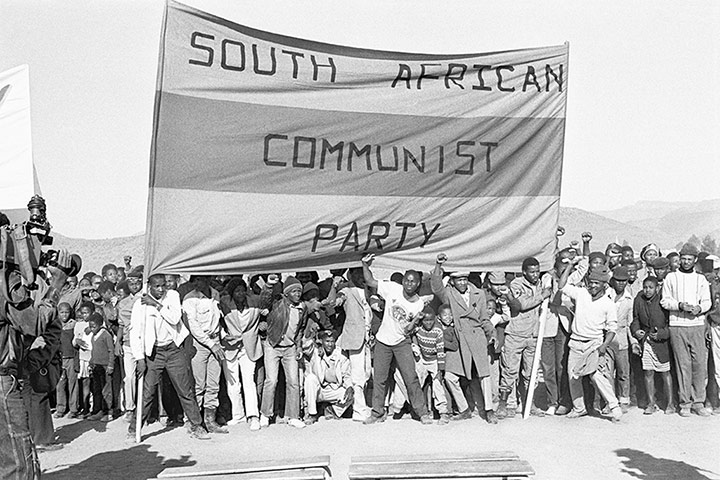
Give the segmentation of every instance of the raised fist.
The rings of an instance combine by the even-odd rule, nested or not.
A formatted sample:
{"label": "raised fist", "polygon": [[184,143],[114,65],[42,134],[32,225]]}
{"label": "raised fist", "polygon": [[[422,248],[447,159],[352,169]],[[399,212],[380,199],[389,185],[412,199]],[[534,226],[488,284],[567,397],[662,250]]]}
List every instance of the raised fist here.
{"label": "raised fist", "polygon": [[438,253],[436,260],[437,264],[441,265],[445,263],[446,262],[448,258],[446,254],[444,253],[440,253],[439,255]]}
{"label": "raised fist", "polygon": [[584,232],[581,234],[581,238],[584,243],[589,243],[592,239],[593,238],[591,233],[589,232]]}
{"label": "raised fist", "polygon": [[560,226],[558,226],[556,232],[556,236],[559,237],[564,235],[565,234],[565,230],[564,227]]}
{"label": "raised fist", "polygon": [[362,258],[362,260],[361,260],[364,265],[370,266],[374,260],[375,256],[373,253],[370,253]]}

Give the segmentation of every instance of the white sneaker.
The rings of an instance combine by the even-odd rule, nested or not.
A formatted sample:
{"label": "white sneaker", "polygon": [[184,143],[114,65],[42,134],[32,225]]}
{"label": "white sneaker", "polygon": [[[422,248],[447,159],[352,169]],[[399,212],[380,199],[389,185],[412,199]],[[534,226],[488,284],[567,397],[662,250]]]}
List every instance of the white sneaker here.
{"label": "white sneaker", "polygon": [[229,422],[228,420],[227,425],[232,426],[240,424],[244,422],[245,421],[245,417],[238,417],[240,418],[233,417]]}
{"label": "white sneaker", "polygon": [[259,427],[264,428],[265,428],[269,427],[269,423],[270,421],[269,417],[262,415],[261,414],[259,422]]}
{"label": "white sneaker", "polygon": [[287,421],[288,425],[296,428],[301,429],[306,427],[306,424],[302,421],[296,418],[292,418]]}
{"label": "white sneaker", "polygon": [[556,411],[556,407],[554,406],[550,406],[545,412],[546,415],[551,416],[555,415]]}
{"label": "white sneaker", "polygon": [[251,417],[250,422],[250,431],[256,431],[260,430],[261,426],[261,424],[257,417]]}

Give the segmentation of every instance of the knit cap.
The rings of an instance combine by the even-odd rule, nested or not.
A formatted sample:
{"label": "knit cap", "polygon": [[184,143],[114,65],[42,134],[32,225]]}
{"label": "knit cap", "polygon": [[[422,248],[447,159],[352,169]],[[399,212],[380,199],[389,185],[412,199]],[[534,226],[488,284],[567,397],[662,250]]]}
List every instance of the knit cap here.
{"label": "knit cap", "polygon": [[287,292],[288,294],[291,290],[296,289],[302,290],[302,286],[300,282],[294,277],[290,276],[285,280],[284,285],[283,292],[287,294]]}

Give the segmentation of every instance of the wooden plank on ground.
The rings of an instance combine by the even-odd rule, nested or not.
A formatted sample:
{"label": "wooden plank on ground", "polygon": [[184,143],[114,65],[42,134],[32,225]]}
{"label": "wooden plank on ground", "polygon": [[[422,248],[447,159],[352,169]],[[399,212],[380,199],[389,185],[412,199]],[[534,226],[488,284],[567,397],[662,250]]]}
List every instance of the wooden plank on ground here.
{"label": "wooden plank on ground", "polygon": [[331,476],[329,467],[330,463],[330,457],[326,455],[322,456],[308,457],[294,459],[272,460],[239,463],[212,470],[182,467],[176,468],[167,468],[157,476],[160,479],[171,478],[177,478],[208,477],[226,475],[250,473],[275,472],[309,469],[320,469],[326,472],[328,478]]}
{"label": "wooden plank on ground", "polygon": [[489,452],[480,452],[468,454],[422,454],[400,455],[364,456],[351,457],[351,464],[373,464],[396,463],[400,462],[405,463],[423,463],[435,461],[445,462],[454,461],[458,462],[463,461],[484,461],[507,460],[519,459],[518,455],[511,451],[491,451]]}
{"label": "wooden plank on ground", "polygon": [[368,463],[362,464],[351,464],[348,476],[350,480],[395,479],[421,479],[454,478],[522,477],[535,474],[534,470],[527,461],[516,459],[510,460],[493,460],[465,461],[457,462],[453,461],[445,462],[436,461],[424,462],[405,462],[373,464]]}
{"label": "wooden plank on ground", "polygon": [[158,477],[152,480],[160,480],[163,478],[183,478],[183,480],[212,480],[216,479],[229,480],[323,480],[327,479],[327,471],[322,468],[308,468],[310,469],[277,471],[238,473],[228,473],[218,474],[214,473],[198,475],[193,475],[181,477]]}

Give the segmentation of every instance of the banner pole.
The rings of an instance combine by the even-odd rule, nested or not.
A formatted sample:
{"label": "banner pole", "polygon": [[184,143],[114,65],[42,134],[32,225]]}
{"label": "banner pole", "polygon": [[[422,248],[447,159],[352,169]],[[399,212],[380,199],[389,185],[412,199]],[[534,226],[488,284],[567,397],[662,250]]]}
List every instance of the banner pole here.
{"label": "banner pole", "polygon": [[143,373],[138,379],[137,393],[136,412],[136,424],[135,437],[136,443],[141,443],[141,436],[142,420],[143,410],[142,412],[143,402],[144,378],[145,374]]}
{"label": "banner pole", "polygon": [[542,302],[539,323],[539,330],[537,339],[530,380],[523,413],[523,419],[527,419],[529,416],[533,401],[536,381],[540,363],[542,343],[544,330],[547,318],[547,314],[549,306],[549,298],[547,298]]}

